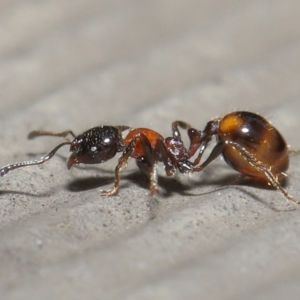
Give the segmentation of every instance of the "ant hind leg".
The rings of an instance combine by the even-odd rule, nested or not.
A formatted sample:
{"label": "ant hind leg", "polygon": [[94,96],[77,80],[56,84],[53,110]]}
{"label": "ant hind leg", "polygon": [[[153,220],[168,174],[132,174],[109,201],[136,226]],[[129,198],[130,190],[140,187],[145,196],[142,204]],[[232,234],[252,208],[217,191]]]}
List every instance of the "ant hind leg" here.
{"label": "ant hind leg", "polygon": [[270,185],[271,185],[282,193],[285,198],[293,202],[299,206],[300,202],[292,197],[282,186],[278,180],[277,176],[272,173],[271,168],[266,166],[263,162],[257,160],[255,156],[242,147],[237,143],[231,141],[227,141],[227,143],[232,145],[240,154],[247,162],[253,166],[260,172],[264,173]]}

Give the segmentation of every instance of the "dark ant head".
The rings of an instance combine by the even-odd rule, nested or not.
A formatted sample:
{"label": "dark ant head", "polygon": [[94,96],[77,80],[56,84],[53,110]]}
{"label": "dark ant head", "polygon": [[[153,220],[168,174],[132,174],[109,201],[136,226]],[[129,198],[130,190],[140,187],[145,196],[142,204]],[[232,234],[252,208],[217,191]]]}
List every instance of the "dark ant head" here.
{"label": "dark ant head", "polygon": [[95,164],[104,162],[110,159],[115,156],[117,152],[121,150],[122,146],[122,140],[121,131],[126,130],[124,126],[115,127],[111,126],[99,126],[86,131],[78,136],[72,141],[70,149],[72,153],[67,163],[67,167],[71,168],[73,164],[78,164],[82,163],[87,164]]}
{"label": "dark ant head", "polygon": [[[12,170],[28,166],[43,164],[51,159],[57,151],[57,150],[66,145],[71,145],[70,150],[72,153],[67,163],[69,169],[72,165],[81,163],[90,164],[101,163],[113,157],[118,151],[122,151],[124,147],[121,132],[130,128],[127,126],[99,126],[86,131],[82,134],[77,136],[70,130],[59,133],[48,131],[39,130],[30,132],[27,138],[32,139],[41,136],[53,136],[64,137],[67,141],[57,146],[45,156],[38,160],[29,161],[25,161],[7,165],[0,169],[0,178]],[[66,137],[71,134],[74,138],[72,142]]]}

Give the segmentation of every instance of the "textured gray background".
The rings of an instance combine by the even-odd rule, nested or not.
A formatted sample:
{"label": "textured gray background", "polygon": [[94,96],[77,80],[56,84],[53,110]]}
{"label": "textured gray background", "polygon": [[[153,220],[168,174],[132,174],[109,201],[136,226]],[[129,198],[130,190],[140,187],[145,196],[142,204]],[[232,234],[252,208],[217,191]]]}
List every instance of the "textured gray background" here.
{"label": "textured gray background", "polygon": [[[100,124],[123,124],[150,127],[170,136],[170,124],[174,120],[183,118],[201,130],[211,118],[239,109],[258,112],[272,121],[294,148],[299,147],[300,75],[300,5],[298,0],[233,1],[213,0],[152,1],[124,0],[50,0],[46,1],[20,0],[1,0],[0,5],[0,164],[38,158],[62,141],[58,138],[44,138],[28,141],[25,136],[32,129],[64,130],[72,129],[77,133]],[[65,164],[69,149],[64,148],[46,165],[17,170],[0,179],[0,299],[284,299],[295,299],[300,292],[300,213],[276,191],[266,189],[232,171],[220,158],[200,174],[166,179],[160,169],[160,192],[154,199],[147,196],[148,180],[141,176],[132,162],[123,174],[119,196],[102,199],[98,190],[110,187],[113,181],[113,170],[117,158],[103,165],[81,166],[68,171]],[[300,157],[293,155],[286,189],[299,200]]]}

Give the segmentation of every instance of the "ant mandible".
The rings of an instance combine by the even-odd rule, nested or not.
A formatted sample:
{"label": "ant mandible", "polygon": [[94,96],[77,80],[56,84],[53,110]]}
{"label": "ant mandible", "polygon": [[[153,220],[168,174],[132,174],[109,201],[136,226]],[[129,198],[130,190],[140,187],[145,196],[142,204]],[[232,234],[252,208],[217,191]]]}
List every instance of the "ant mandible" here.
{"label": "ant mandible", "polygon": [[[99,126],[88,130],[77,136],[70,130],[58,133],[47,131],[33,131],[29,133],[28,138],[32,139],[39,136],[51,136],[64,137],[67,141],[55,147],[50,153],[38,160],[21,162],[8,165],[0,169],[0,176],[4,176],[9,172],[15,169],[23,167],[42,164],[48,161],[52,158],[59,148],[66,145],[70,145],[70,151],[72,153],[67,162],[67,166],[69,170],[74,164],[93,164],[102,163],[114,157],[117,152],[123,152],[115,169],[115,177],[113,189],[100,191],[102,196],[110,196],[118,193],[120,178],[120,172],[127,164],[129,157],[135,158],[139,168],[150,177],[150,191],[153,195],[157,190],[157,162],[163,162],[167,176],[172,176],[177,169],[182,173],[187,173],[192,171],[194,165],[188,159],[195,154],[199,146],[197,137],[192,136],[198,132],[192,130],[189,124],[181,121],[177,121],[172,124],[173,137],[163,138],[160,134],[153,130],[146,128],[137,128],[130,131],[123,140],[122,132],[131,129],[127,126]],[[189,130],[190,139],[197,141],[187,149],[183,145],[178,127]],[[72,141],[67,138],[70,134],[74,139]]]}
{"label": "ant mandible", "polygon": [[[222,155],[227,164],[242,174],[258,179],[279,190],[288,199],[299,205],[300,202],[294,199],[282,186],[279,182],[286,176],[286,172],[289,166],[289,152],[286,142],[280,132],[264,118],[257,114],[245,111],[237,111],[226,115],[222,118],[214,119],[208,123],[203,131],[198,131],[192,128],[187,129],[191,140],[191,144],[199,145],[199,152],[194,162],[193,172],[200,172],[210,163],[219,156]],[[199,164],[202,156],[213,136],[216,136],[217,143],[208,157],[200,166]]]}

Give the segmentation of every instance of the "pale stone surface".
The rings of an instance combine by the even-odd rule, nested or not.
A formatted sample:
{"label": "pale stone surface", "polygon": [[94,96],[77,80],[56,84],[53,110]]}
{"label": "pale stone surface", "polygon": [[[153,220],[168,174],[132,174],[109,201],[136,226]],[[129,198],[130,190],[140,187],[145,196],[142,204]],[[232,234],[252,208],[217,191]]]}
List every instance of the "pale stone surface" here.
{"label": "pale stone surface", "polygon": [[[223,115],[235,109],[258,112],[267,117],[283,134],[290,145],[299,149],[300,107],[300,1],[223,1],[163,0],[151,1],[117,0],[97,1],[93,0],[59,1],[6,0],[0,2],[0,122],[1,130],[0,165],[37,158],[49,151],[62,140],[55,138],[42,138],[31,141],[26,140],[27,133],[34,129],[61,130],[72,129],[77,133],[99,124],[128,125],[135,127],[151,127],[166,136],[171,134],[170,123],[182,118],[201,130],[212,117]],[[17,170],[0,179],[0,299],[295,299],[300,292],[300,213],[275,190],[267,190],[240,176],[219,159],[199,175],[165,178],[160,168],[160,193],[152,199],[148,195],[148,182],[131,162],[123,175],[119,195],[109,198],[100,197],[100,189],[109,187],[113,182],[113,171],[117,158],[102,165],[76,167],[68,171],[65,162],[69,154],[66,147],[46,165]],[[294,155],[291,160],[287,190],[299,200],[300,156]]]}

